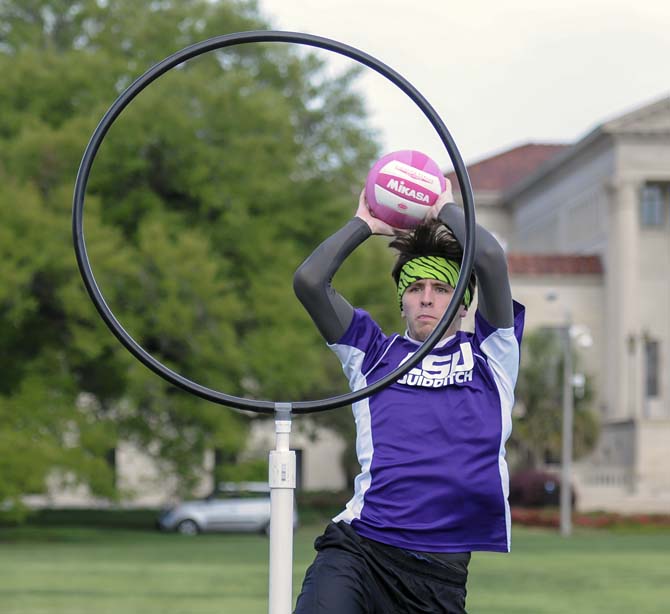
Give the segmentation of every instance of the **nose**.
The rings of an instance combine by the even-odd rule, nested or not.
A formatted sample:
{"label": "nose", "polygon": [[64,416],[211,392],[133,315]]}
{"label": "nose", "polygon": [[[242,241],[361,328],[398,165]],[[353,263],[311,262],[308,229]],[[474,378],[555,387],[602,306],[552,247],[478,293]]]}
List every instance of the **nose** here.
{"label": "nose", "polygon": [[421,297],[421,302],[422,306],[429,306],[433,304],[433,293],[432,288],[427,286],[423,289]]}

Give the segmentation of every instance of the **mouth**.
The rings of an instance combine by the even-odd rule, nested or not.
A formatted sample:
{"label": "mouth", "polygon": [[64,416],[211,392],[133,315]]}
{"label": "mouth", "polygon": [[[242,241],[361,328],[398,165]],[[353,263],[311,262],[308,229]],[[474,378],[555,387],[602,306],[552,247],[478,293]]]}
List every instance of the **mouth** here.
{"label": "mouth", "polygon": [[426,314],[422,314],[417,317],[417,320],[422,321],[433,321],[437,319],[433,316]]}

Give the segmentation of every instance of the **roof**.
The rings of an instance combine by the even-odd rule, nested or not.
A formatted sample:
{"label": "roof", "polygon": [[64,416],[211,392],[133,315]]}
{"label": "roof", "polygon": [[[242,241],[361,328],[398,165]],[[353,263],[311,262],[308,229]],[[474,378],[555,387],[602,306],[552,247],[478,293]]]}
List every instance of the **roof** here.
{"label": "roof", "polygon": [[640,107],[603,123],[597,128],[604,133],[621,134],[659,134],[666,135],[670,134],[670,95]]}
{"label": "roof", "polygon": [[603,269],[601,258],[597,255],[551,254],[509,253],[507,256],[510,275],[602,275]]}
{"label": "roof", "polygon": [[[516,147],[467,166],[468,173],[474,191],[498,191],[503,192],[535,172],[541,166],[569,146],[565,144],[529,143]],[[446,175],[456,190],[458,190],[458,183],[455,172],[452,171]]]}
{"label": "roof", "polygon": [[604,122],[598,125],[575,143],[572,147],[567,147],[558,155],[547,161],[547,165],[542,165],[522,179],[515,185],[510,185],[504,199],[508,201],[513,200],[526,190],[540,181],[554,171],[603,138],[629,134],[661,136],[666,139],[670,132],[670,95]]}

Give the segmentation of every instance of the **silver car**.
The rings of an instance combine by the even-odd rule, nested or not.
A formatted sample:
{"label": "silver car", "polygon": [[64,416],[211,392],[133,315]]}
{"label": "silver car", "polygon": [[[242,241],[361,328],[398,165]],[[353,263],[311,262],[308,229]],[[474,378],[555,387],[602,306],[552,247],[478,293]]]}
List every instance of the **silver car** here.
{"label": "silver car", "polygon": [[[226,531],[264,532],[269,534],[270,516],[270,490],[268,484],[256,482],[244,483],[221,483],[214,492],[204,499],[183,502],[170,509],[164,510],[158,518],[158,525],[161,530],[177,532],[188,535],[194,535],[201,532]],[[297,512],[294,507],[294,530],[298,521]]]}

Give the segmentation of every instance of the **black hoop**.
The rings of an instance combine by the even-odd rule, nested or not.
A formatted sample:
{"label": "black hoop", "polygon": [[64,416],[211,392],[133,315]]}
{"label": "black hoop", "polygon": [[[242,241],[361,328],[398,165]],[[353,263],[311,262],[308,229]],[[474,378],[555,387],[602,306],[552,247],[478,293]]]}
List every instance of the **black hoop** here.
{"label": "black hoop", "polygon": [[[215,37],[187,47],[173,54],[152,67],[130,85],[115,101],[100,121],[88,144],[79,167],[73,199],[73,239],[79,269],[90,297],[103,320],[118,339],[140,362],[171,383],[204,399],[235,408],[263,413],[274,413],[278,406],[289,406],[294,413],[308,413],[344,406],[371,395],[401,377],[417,364],[439,341],[452,321],[463,298],[474,262],[474,241],[475,219],[473,194],[466,167],[454,142],[444,123],[426,99],[402,76],[370,55],[334,40],[301,33],[277,31],[248,31]],[[324,49],[345,56],[373,69],[397,86],[420,108],[437,132],[446,148],[455,170],[464,204],[466,228],[461,274],[450,305],[431,335],[426,339],[411,359],[381,379],[360,390],[321,400],[290,402],[261,401],[232,396],[200,385],[169,369],[144,350],[123,328],[107,305],[93,275],[86,249],[83,232],[83,207],[87,182],[95,156],[108,130],[126,106],[149,84],[174,67],[190,59],[210,51],[240,44],[259,42],[278,42],[295,43]]]}

